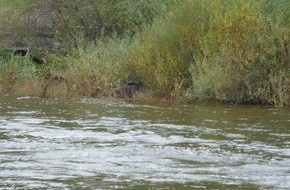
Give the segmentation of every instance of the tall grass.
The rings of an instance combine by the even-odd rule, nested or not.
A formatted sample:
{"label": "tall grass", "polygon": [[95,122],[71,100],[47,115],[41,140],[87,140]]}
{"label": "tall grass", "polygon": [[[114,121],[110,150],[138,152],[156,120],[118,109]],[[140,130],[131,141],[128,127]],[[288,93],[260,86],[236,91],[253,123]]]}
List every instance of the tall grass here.
{"label": "tall grass", "polygon": [[[12,56],[8,59],[0,61],[0,91],[3,93],[13,93],[17,94],[28,93],[34,94],[33,93],[32,89],[26,89],[23,84],[28,84],[32,85],[31,81],[36,81],[35,79],[36,77],[35,72],[36,74],[36,69],[34,65],[33,66],[29,60],[29,59],[17,56]],[[17,92],[16,89],[20,89]],[[36,93],[34,95],[38,93],[36,91]],[[23,91],[28,90],[25,92]]]}
{"label": "tall grass", "polygon": [[123,57],[128,43],[126,40],[119,40],[115,39],[114,41],[110,40],[105,42],[101,40],[97,42],[97,46],[90,44],[92,45],[87,46],[85,50],[79,50],[75,56],[69,57],[68,65],[68,69],[66,71],[67,76],[72,84],[76,85],[78,90],[83,92],[83,94],[88,95],[94,92],[97,88],[101,88],[106,91],[112,88],[118,83],[125,82],[121,80],[126,80],[128,74],[127,72],[123,73],[121,72],[123,71],[122,66],[124,63]]}
{"label": "tall grass", "polygon": [[88,95],[94,92],[98,87],[108,90],[118,85],[131,80],[142,80],[151,96],[207,101],[221,101],[238,103],[267,104],[278,106],[289,105],[290,101],[290,26],[289,18],[290,2],[286,0],[273,1],[269,0],[238,0],[234,1],[222,0],[213,1],[209,0],[174,0],[164,3],[164,11],[153,19],[151,24],[134,35],[98,39],[95,44],[80,48],[73,54],[65,59],[66,65],[65,69],[53,68],[64,75],[66,79],[67,89],[76,89],[80,95]]}

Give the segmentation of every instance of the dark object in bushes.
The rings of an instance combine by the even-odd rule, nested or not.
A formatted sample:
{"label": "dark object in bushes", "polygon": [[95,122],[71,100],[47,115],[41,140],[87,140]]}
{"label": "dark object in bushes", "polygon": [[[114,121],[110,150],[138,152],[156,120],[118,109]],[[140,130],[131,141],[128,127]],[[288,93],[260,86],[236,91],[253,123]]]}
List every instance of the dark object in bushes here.
{"label": "dark object in bushes", "polygon": [[19,50],[15,50],[13,54],[15,55],[26,56],[28,52],[28,50],[26,49],[17,49]]}
{"label": "dark object in bushes", "polygon": [[113,91],[113,95],[119,98],[132,98],[135,92],[143,90],[143,84],[140,80],[139,82],[135,83],[137,82],[130,82],[123,85],[117,88],[114,88]]}
{"label": "dark object in bushes", "polygon": [[101,91],[103,90],[101,89],[103,88],[97,87],[91,92],[91,96],[94,97],[98,97],[99,96]]}
{"label": "dark object in bushes", "polygon": [[[32,62],[37,64],[41,64],[45,63],[45,59],[39,57],[32,54],[29,54],[29,58]],[[26,49],[17,49],[19,50],[15,50],[13,54],[16,55],[23,56],[23,57],[27,55],[28,54],[28,50]]]}
{"label": "dark object in bushes", "polygon": [[30,57],[29,57],[32,62],[37,64],[41,64],[45,63],[45,59],[38,57],[34,55],[30,55]]}

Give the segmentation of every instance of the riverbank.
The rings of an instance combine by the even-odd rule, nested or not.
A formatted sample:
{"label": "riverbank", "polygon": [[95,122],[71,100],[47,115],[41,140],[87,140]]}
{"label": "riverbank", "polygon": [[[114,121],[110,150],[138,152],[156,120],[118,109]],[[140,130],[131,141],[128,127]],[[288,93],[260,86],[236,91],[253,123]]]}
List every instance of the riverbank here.
{"label": "riverbank", "polygon": [[[114,34],[100,36],[92,41],[86,41],[85,34],[71,37],[74,47],[66,47],[65,54],[59,54],[47,52],[46,63],[41,65],[33,64],[27,57],[13,56],[7,59],[2,58],[0,68],[0,88],[2,92],[7,93],[26,95],[75,97],[73,96],[110,96],[112,89],[131,81],[143,81],[146,92],[141,97],[173,100],[180,101],[231,102],[237,104],[254,104],[279,106],[290,106],[290,37],[289,12],[290,6],[288,0],[274,1],[261,0],[257,1],[248,0],[226,1],[205,1],[189,0],[187,1],[173,1],[166,4],[161,1],[156,2],[163,8],[160,14],[150,14],[150,20],[131,33]],[[128,14],[132,17],[133,11]]]}
{"label": "riverbank", "polygon": [[[154,92],[145,88],[144,90],[134,93],[133,97],[129,98],[121,98],[114,96],[113,91],[114,88],[109,87],[101,88],[98,85],[97,87],[82,83],[73,83],[73,81],[69,79],[59,79],[55,78],[52,80],[40,81],[36,81],[32,79],[16,84],[5,84],[1,83],[0,88],[0,95],[3,96],[28,97],[47,98],[73,99],[76,98],[105,99],[118,100],[122,99],[127,101],[142,102],[148,102],[146,103],[155,102],[166,103],[173,104],[171,103],[177,104],[181,103],[190,104],[192,103],[219,104],[229,105],[227,104],[243,105],[270,106],[279,107],[289,107],[288,104],[282,105],[275,105],[262,102],[257,103],[247,102],[238,102],[226,100],[211,100],[187,99],[179,96],[175,94],[171,94],[162,96],[158,96],[154,95]],[[6,87],[3,85],[7,85]]]}

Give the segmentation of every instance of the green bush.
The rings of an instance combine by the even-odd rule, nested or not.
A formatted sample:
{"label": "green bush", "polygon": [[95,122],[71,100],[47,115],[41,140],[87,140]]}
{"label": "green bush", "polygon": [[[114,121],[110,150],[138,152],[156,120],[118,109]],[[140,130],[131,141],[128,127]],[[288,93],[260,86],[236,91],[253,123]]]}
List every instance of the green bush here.
{"label": "green bush", "polygon": [[[224,0],[214,1],[205,1],[189,0],[187,1],[175,1],[174,7],[161,17],[155,19],[152,26],[143,31],[139,38],[133,42],[133,49],[134,55],[129,55],[127,59],[127,70],[131,70],[131,75],[140,76],[150,88],[160,95],[179,94],[183,92],[186,97],[203,100],[228,101],[239,103],[258,103],[278,105],[289,105],[289,39],[290,33],[289,22],[289,1],[260,1],[246,0],[228,1]],[[269,12],[269,3],[272,11]]]}
{"label": "green bush", "polygon": [[119,1],[111,0],[73,0],[69,1],[57,0],[51,0],[51,6],[54,11],[55,27],[56,36],[64,49],[84,48],[91,42],[96,43],[101,38],[113,37],[114,36],[122,37],[128,35],[133,35],[141,31],[142,28],[152,22],[154,17],[164,10],[161,8],[166,5],[166,0],[117,0]]}
{"label": "green bush", "polygon": [[5,60],[0,62],[0,76],[1,88],[6,90],[7,91],[11,90],[13,86],[17,84],[22,83],[25,81],[29,80],[34,77],[35,69],[35,67],[30,63],[29,59],[23,57],[17,56],[12,56],[9,60]]}
{"label": "green bush", "polygon": [[[222,101],[227,101],[239,103],[258,103],[278,105],[289,105],[289,23],[284,21],[290,18],[288,11],[289,3],[285,0],[273,2],[263,0],[257,1],[249,0],[225,1],[227,0],[209,1],[186,0],[188,1],[171,1],[166,6],[167,11],[155,18],[151,26],[146,27],[140,34],[133,36],[127,36],[122,39],[114,38],[107,40],[99,40],[96,46],[90,46],[90,51],[81,51],[80,56],[69,68],[76,70],[73,75],[79,76],[79,80],[86,78],[99,85],[112,86],[131,80],[142,80],[145,84],[147,89],[160,97],[168,97],[174,95],[191,99]],[[269,2],[273,11],[269,11]],[[278,10],[279,14],[273,14]],[[81,70],[85,73],[77,72]]]}
{"label": "green bush", "polygon": [[[242,103],[262,103],[278,105],[289,104],[289,36],[290,32],[289,25],[283,24],[282,20],[274,17],[275,15],[267,15],[266,11],[264,12],[265,1],[234,1],[230,3],[230,8],[221,15],[210,20],[210,25],[215,31],[208,30],[203,32],[203,39],[199,41],[198,52],[195,57],[195,63],[191,67],[194,84],[194,91],[200,99],[212,99],[230,101]],[[216,11],[225,7],[223,3],[216,7]],[[274,10],[279,8],[280,4],[272,4]]]}
{"label": "green bush", "polygon": [[[290,0],[237,0],[233,1],[223,0],[197,0],[143,1],[123,0],[119,2],[102,0],[98,1],[102,3],[101,9],[96,6],[90,7],[97,10],[91,12],[73,11],[74,5],[80,1],[65,2],[60,0],[55,2],[67,3],[73,9],[67,9],[63,12],[64,16],[62,22],[59,22],[57,34],[64,41],[75,47],[68,57],[57,56],[54,67],[49,67],[50,71],[55,70],[64,74],[68,83],[83,92],[82,95],[86,95],[92,92],[98,87],[109,89],[131,80],[142,80],[148,92],[154,96],[180,98],[188,100],[215,101],[221,101],[238,103],[267,104],[278,106],[289,105],[290,101],[290,46],[290,12]],[[100,30],[95,31],[94,25],[95,21],[101,21]],[[73,26],[77,26],[84,18],[80,32],[75,31]],[[83,1],[77,9],[88,8]],[[59,65],[65,65],[60,69]]]}

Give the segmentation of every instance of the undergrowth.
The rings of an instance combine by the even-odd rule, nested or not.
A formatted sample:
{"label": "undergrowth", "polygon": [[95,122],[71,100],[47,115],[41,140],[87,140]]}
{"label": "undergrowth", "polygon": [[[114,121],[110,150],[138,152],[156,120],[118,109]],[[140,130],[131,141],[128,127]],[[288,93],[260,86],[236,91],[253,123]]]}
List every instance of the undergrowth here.
{"label": "undergrowth", "polygon": [[8,89],[15,84],[27,81],[43,81],[48,80],[41,74],[47,67],[48,73],[63,76],[65,82],[54,84],[62,84],[67,90],[67,94],[71,93],[88,96],[98,88],[108,92],[103,94],[109,94],[110,89],[129,81],[142,80],[149,96],[182,100],[187,101],[217,101],[253,104],[268,104],[278,106],[287,106],[290,102],[290,22],[290,2],[286,0],[275,1],[271,0],[238,0],[234,1],[222,0],[213,1],[209,0],[179,0],[167,2],[164,6],[164,11],[153,19],[151,24],[144,25],[141,31],[133,35],[102,37],[89,44],[83,45],[80,39],[78,48],[69,52],[69,56],[56,56],[49,65],[42,68],[32,66],[24,61],[20,66],[14,58],[7,61],[2,60],[0,72],[2,89]]}

